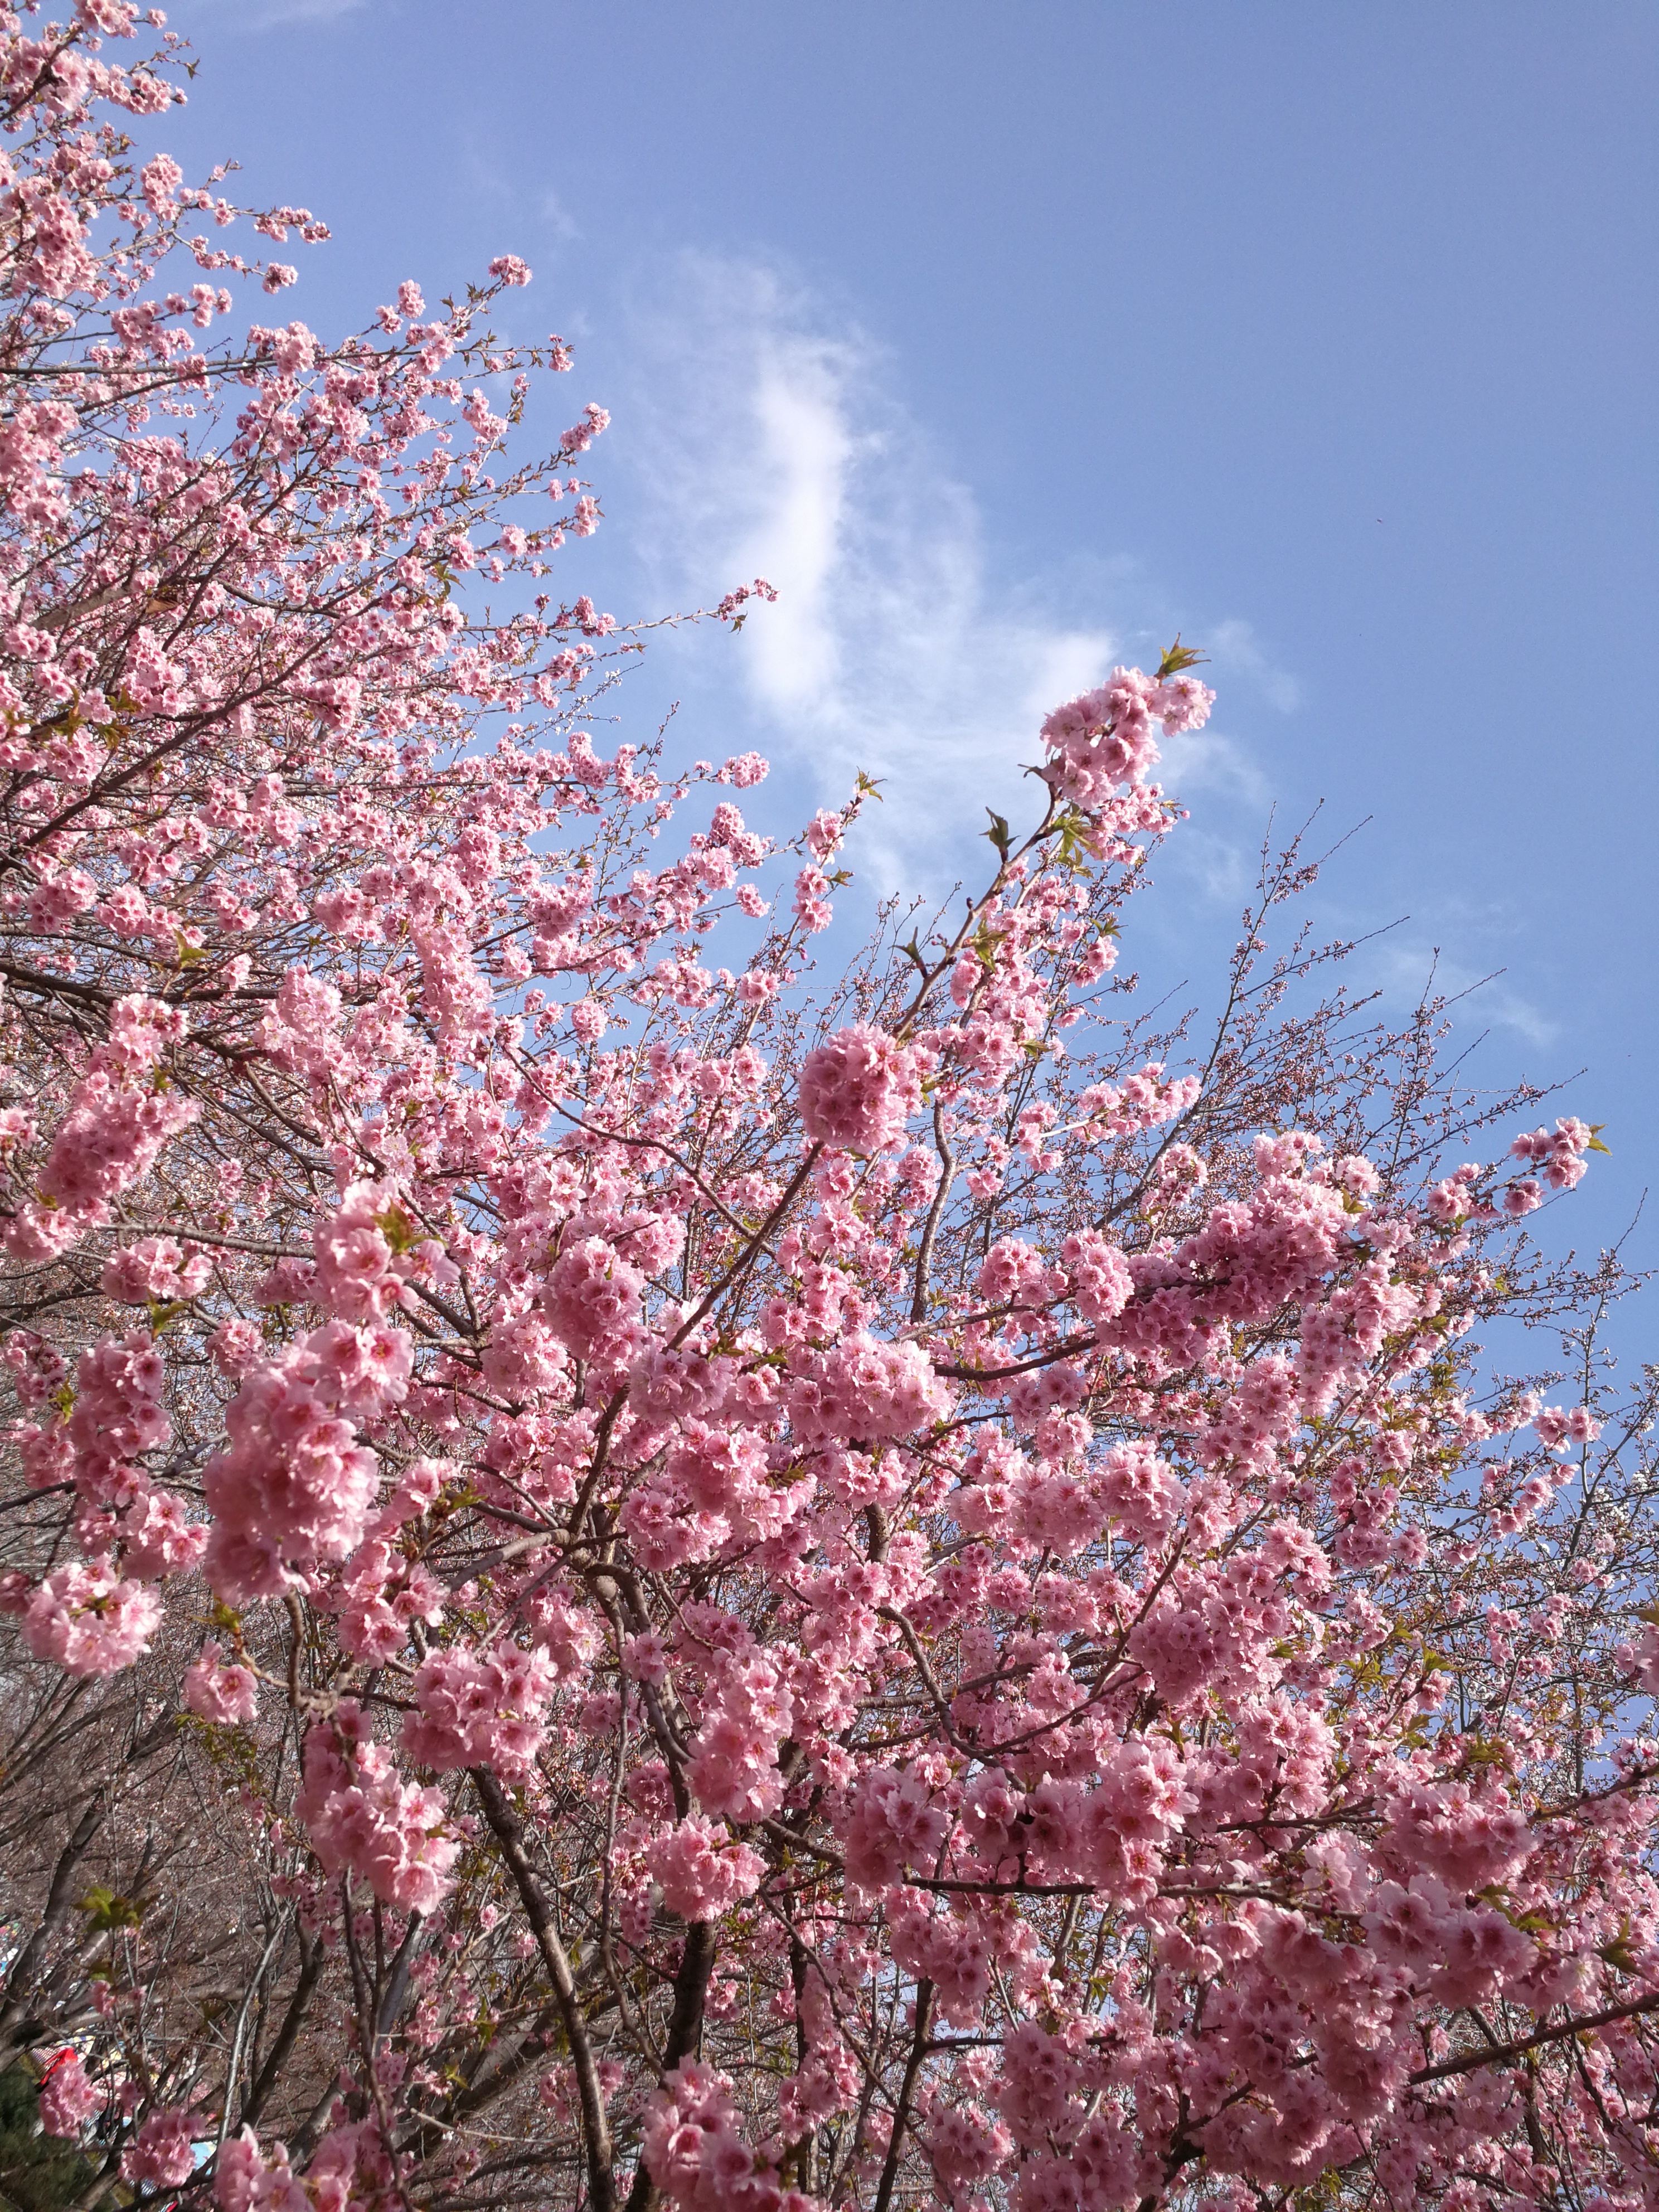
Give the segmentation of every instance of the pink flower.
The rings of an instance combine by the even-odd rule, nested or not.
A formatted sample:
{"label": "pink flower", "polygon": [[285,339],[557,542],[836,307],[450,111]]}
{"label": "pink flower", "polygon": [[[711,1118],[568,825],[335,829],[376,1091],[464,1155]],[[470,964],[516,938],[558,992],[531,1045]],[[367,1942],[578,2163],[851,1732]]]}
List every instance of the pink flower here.
{"label": "pink flower", "polygon": [[147,1582],[188,1571],[198,1564],[210,1536],[206,1526],[187,1521],[185,1504],[177,1495],[145,1483],[138,1487],[121,1525],[125,1568],[131,1577]]}
{"label": "pink flower", "polygon": [[183,1695],[185,1706],[200,1717],[220,1725],[251,1723],[257,1709],[257,1680],[251,1669],[241,1664],[223,1660],[222,1649],[216,1640],[210,1640],[184,1677]]}
{"label": "pink flower", "polygon": [[178,213],[177,192],[184,181],[184,171],[172,157],[163,154],[154,157],[140,171],[140,181],[144,198],[153,213],[165,220]]}
{"label": "pink flower", "polygon": [[821,862],[829,859],[842,842],[844,833],[843,819],[840,815],[821,810],[815,814],[806,830],[807,843],[815,858]]}
{"label": "pink flower", "polygon": [[194,2135],[198,2124],[187,2110],[174,2108],[153,2112],[142,2124],[133,2142],[122,2154],[121,2171],[127,2180],[156,2188],[175,2187],[188,2180],[195,2169]]}
{"label": "pink flower", "polygon": [[[275,2144],[270,2164],[262,2158],[253,2131],[245,2126],[238,2135],[228,2137],[218,2151],[214,2174],[215,2197],[221,2212],[315,2212],[313,2197],[293,2175],[285,2147]],[[330,2212],[343,2212],[344,2197],[337,2189],[328,2200]]]}
{"label": "pink flower", "polygon": [[[1432,1162],[1464,1109],[1423,1025],[1371,1027],[1249,927],[1230,1042],[1176,1065],[1180,1020],[1103,993],[1145,853],[1181,819],[1152,779],[1212,703],[1194,674],[1121,668],[1047,717],[1039,756],[1050,833],[995,843],[912,978],[884,923],[846,968],[821,959],[856,800],[768,838],[735,805],[765,763],[685,760],[672,727],[623,743],[599,697],[645,643],[557,569],[602,516],[575,470],[609,420],[595,404],[540,459],[512,449],[562,343],[517,346],[489,317],[530,272],[513,254],[432,312],[410,283],[365,335],[331,344],[297,319],[212,347],[234,279],[287,283],[209,232],[324,234],[301,210],[245,214],[153,151],[181,48],[121,66],[130,0],[0,10],[9,387],[0,430],[0,749],[15,866],[1,887],[0,1234],[10,1291],[0,1613],[70,1730],[44,1869],[102,1778],[120,1789],[70,1899],[137,1875],[192,1772],[249,1784],[184,1850],[150,1855],[144,1929],[89,1950],[70,1916],[24,1996],[65,2052],[41,2099],[52,2126],[102,2138],[120,2194],[283,2212],[580,2196],[585,2077],[545,2041],[535,1935],[466,1771],[500,1776],[572,1952],[621,2163],[670,2212],[811,2212],[804,2190],[944,2207],[1108,2212],[1184,2194],[1218,2212],[1306,2198],[1346,2172],[1379,2203],[1474,2212],[1498,2196],[1625,2212],[1654,2194],[1640,2134],[1655,2072],[1631,2004],[1658,1980],[1652,1856],[1659,1626],[1646,1620],[1638,1384],[1577,1407],[1498,1383],[1472,1335],[1569,1276],[1510,1264],[1531,1208],[1580,1182],[1600,1139],[1574,1115],[1522,1133],[1497,1170]],[[246,2132],[207,2157],[236,2024],[180,2001],[173,1966],[246,1990],[276,1895],[290,1928],[242,2027],[246,2089],[313,1953],[325,1983],[265,2107],[307,2124],[294,2157]],[[694,2060],[649,2065],[707,1923],[720,1937]],[[123,1759],[95,1681],[143,1651],[132,1726],[173,1755]],[[1484,2005],[1511,2050],[1530,2021],[1561,2029],[1524,2069],[1462,2024]],[[204,1644],[196,1567],[246,1623]],[[732,626],[774,594],[758,577],[704,611]],[[355,2033],[354,1964],[392,2003]],[[300,1777],[279,1754],[293,1660]],[[529,2109],[467,2114],[466,2081]],[[226,1730],[270,1736],[256,1776]]]}
{"label": "pink flower", "polygon": [[79,2055],[68,2049],[60,2051],[49,2065],[40,2092],[40,2110],[43,2130],[49,2136],[77,2138],[84,2122],[102,2107],[105,2094],[88,2077]]}
{"label": "pink flower", "polygon": [[920,1776],[876,1766],[862,1779],[856,1794],[845,1842],[848,1875],[867,1888],[878,1888],[901,1879],[907,1867],[930,1869],[950,1826],[947,1816]]}
{"label": "pink flower", "polygon": [[302,1785],[295,1801],[295,1814],[310,1832],[313,1846],[326,1871],[333,1875],[347,1866],[367,1880],[377,1896],[403,1910],[434,1911],[450,1889],[449,1872],[460,1847],[447,1828],[442,1799],[435,1790],[400,1783],[386,1749],[366,1736],[359,1707],[353,1699],[342,1699],[331,1720],[312,1726],[305,1738]]}
{"label": "pink flower", "polygon": [[418,1710],[404,1717],[401,1747],[414,1762],[442,1771],[472,1765],[490,1765],[507,1780],[516,1780],[528,1772],[544,1737],[542,1717],[559,1676],[544,1650],[526,1650],[505,1639],[486,1652],[467,1645],[429,1652],[417,1668],[412,1686]]}
{"label": "pink flower", "polygon": [[1085,1319],[1102,1323],[1112,1321],[1127,1303],[1134,1288],[1130,1267],[1122,1252],[1093,1229],[1084,1229],[1066,1238],[1060,1253],[1072,1279],[1072,1297]]}
{"label": "pink flower", "polygon": [[1115,1447],[1104,1456],[1091,1486],[1103,1508],[1133,1540],[1157,1543],[1173,1527],[1184,1500],[1182,1486],[1150,1444],[1145,1442]]}
{"label": "pink flower", "polygon": [[208,1348],[221,1373],[234,1376],[242,1374],[262,1348],[263,1340],[258,1323],[242,1317],[234,1316],[222,1322],[208,1340]]}
{"label": "pink flower", "polygon": [[360,1182],[347,1187],[337,1212],[313,1234],[317,1301],[329,1311],[348,1320],[383,1319],[398,1307],[407,1269],[399,1267],[388,1234],[398,1220],[398,1210],[375,1185]]}
{"label": "pink flower", "polygon": [[739,1822],[770,1816],[781,1802],[783,1784],[777,1766],[777,1749],[793,1722],[793,1703],[780,1669],[770,1661],[757,1657],[723,1668],[692,1746],[687,1777],[692,1792],[704,1809]]}
{"label": "pink flower", "polygon": [[212,1260],[206,1253],[198,1252],[187,1256],[183,1248],[173,1238],[145,1237],[112,1255],[104,1268],[100,1285],[106,1295],[125,1304],[167,1303],[197,1297],[212,1275]]}
{"label": "pink flower", "polygon": [[1196,728],[1206,720],[1214,695],[1191,678],[1161,685],[1139,670],[1117,667],[1106,684],[1055,709],[1042,724],[1042,737],[1050,753],[1050,773],[1056,789],[1086,811],[1098,811],[1115,787],[1140,784],[1160,757],[1152,736],[1152,723],[1160,721],[1170,732]]}
{"label": "pink flower", "polygon": [[139,998],[120,1000],[112,1011],[110,1038],[94,1055],[92,1066],[75,1093],[56,1133],[40,1181],[41,1192],[64,1207],[83,1211],[106,1205],[149,1173],[168,1142],[199,1117],[200,1106],[177,1090],[155,1088],[149,1079],[164,1046],[182,1038],[185,1022],[180,1009],[155,1009],[155,1002]]}
{"label": "pink flower", "polygon": [[809,1140],[867,1154],[878,1153],[902,1137],[907,1117],[921,1109],[921,1084],[914,1054],[886,1033],[862,1022],[841,1030],[805,1057],[799,1080],[801,1126]]}
{"label": "pink flower", "polygon": [[597,1346],[623,1341],[639,1313],[645,1278],[603,1237],[593,1236],[581,1239],[561,1254],[547,1279],[542,1297],[552,1327],[571,1350],[585,1356]]}
{"label": "pink flower", "polygon": [[48,1577],[28,1603],[23,1623],[24,1639],[35,1657],[57,1662],[75,1676],[104,1675],[127,1667],[146,1650],[161,1620],[161,1606],[155,1593],[140,1583],[123,1580],[111,1559],[104,1559],[60,1568]]}
{"label": "pink flower", "polygon": [[756,1893],[765,1872],[764,1863],[750,1847],[734,1841],[715,1822],[694,1817],[686,1820],[652,1844],[645,1856],[651,1872],[660,1887],[666,1908],[690,1922],[716,1918],[734,1905]]}
{"label": "pink flower", "polygon": [[357,1443],[354,1419],[375,1419],[404,1397],[410,1372],[410,1343],[402,1332],[383,1326],[356,1328],[334,1322],[287,1350],[280,1359],[250,1365],[226,1416],[227,1443],[205,1465],[203,1488],[215,1522],[205,1559],[215,1589],[230,1603],[280,1592],[288,1586],[284,1569],[344,1559],[359,1542],[379,1478],[374,1454]]}
{"label": "pink flower", "polygon": [[907,1437],[926,1431],[947,1416],[952,1402],[948,1386],[935,1374],[929,1357],[915,1343],[884,1343],[861,1333],[849,1336],[823,1357],[791,1391],[789,1403],[793,1431],[803,1443],[823,1443],[840,1438],[870,1443]]}

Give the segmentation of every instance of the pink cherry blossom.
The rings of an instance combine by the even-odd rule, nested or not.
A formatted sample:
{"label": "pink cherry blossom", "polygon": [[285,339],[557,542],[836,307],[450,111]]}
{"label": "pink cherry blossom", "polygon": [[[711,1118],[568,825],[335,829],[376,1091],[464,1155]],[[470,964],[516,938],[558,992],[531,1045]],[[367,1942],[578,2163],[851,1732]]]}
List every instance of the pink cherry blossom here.
{"label": "pink cherry blossom", "polygon": [[725,1913],[733,1904],[755,1893],[764,1873],[764,1862],[744,1844],[735,1843],[712,1821],[693,1818],[682,1822],[651,1846],[646,1856],[650,1871],[661,1887],[666,1907],[687,1920],[702,1920]]}
{"label": "pink cherry blossom", "polygon": [[799,1074],[801,1125],[809,1140],[871,1154],[882,1151],[902,1137],[907,1119],[921,1108],[920,1080],[913,1055],[891,1037],[866,1024],[856,1024],[841,1030],[805,1056]]}
{"label": "pink cherry blossom", "polygon": [[203,2124],[183,2108],[155,2111],[144,2120],[121,2160],[121,2172],[128,2181],[160,2189],[175,2187],[190,2179],[196,2167],[195,2137]]}
{"label": "pink cherry blossom", "polygon": [[40,2094],[40,2123],[47,2136],[77,2139],[86,2121],[104,2106],[106,2093],[88,2076],[80,2055],[72,2050],[63,2050],[47,2066]]}
{"label": "pink cherry blossom", "polygon": [[105,1267],[100,1285],[107,1296],[125,1303],[167,1302],[196,1297],[211,1276],[212,1261],[204,1252],[187,1255],[173,1238],[143,1238],[113,1255]]}
{"label": "pink cherry blossom", "polygon": [[62,1567],[47,1577],[30,1601],[24,1615],[24,1637],[30,1650],[39,1658],[53,1661],[74,1675],[105,1675],[131,1665],[148,1647],[161,1620],[161,1605],[154,1591],[142,1584],[122,1579],[116,1566],[106,1558]]}
{"label": "pink cherry blossom", "polygon": [[258,1686],[254,1674],[245,1665],[224,1659],[222,1648],[216,1639],[208,1639],[198,1659],[186,1671],[182,1689],[185,1706],[205,1720],[222,1724],[246,1723],[253,1719],[257,1707]]}
{"label": "pink cherry blossom", "polygon": [[330,1722],[315,1724],[305,1737],[303,1785],[295,1802],[295,1814],[307,1827],[319,1858],[330,1874],[347,1868],[366,1879],[376,1895],[404,1910],[433,1911],[444,1899],[459,1844],[447,1831],[442,1799],[435,1790],[400,1783],[386,1750],[365,1735],[356,1702],[344,1699]]}
{"label": "pink cherry blossom", "polygon": [[413,1685],[418,1710],[405,1719],[401,1746],[416,1764],[441,1770],[487,1764],[509,1779],[528,1772],[543,1738],[542,1714],[558,1675],[547,1653],[502,1642],[486,1654],[452,1648],[430,1653],[417,1669]]}

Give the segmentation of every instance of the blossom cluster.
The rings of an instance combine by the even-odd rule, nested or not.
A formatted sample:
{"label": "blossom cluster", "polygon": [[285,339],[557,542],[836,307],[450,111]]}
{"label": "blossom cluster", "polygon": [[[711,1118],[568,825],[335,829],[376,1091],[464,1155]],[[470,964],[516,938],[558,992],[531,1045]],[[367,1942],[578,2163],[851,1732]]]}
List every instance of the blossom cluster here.
{"label": "blossom cluster", "polygon": [[445,1803],[434,1789],[402,1782],[386,1748],[367,1735],[359,1705],[349,1699],[340,1701],[331,1718],[310,1728],[305,1738],[303,1784],[295,1802],[295,1815],[305,1823],[321,1865],[331,1874],[347,1869],[366,1879],[377,1897],[402,1909],[430,1911],[441,1901],[460,1845],[447,1827]]}
{"label": "blossom cluster", "polygon": [[1199,728],[1207,720],[1214,693],[1190,675],[1177,674],[1167,680],[1149,679],[1142,672],[1119,666],[1104,684],[1055,708],[1042,723],[1042,736],[1050,757],[1049,771],[1056,790],[1085,811],[1093,811],[1121,784],[1141,785],[1160,757],[1152,732],[1156,723],[1170,736]]}

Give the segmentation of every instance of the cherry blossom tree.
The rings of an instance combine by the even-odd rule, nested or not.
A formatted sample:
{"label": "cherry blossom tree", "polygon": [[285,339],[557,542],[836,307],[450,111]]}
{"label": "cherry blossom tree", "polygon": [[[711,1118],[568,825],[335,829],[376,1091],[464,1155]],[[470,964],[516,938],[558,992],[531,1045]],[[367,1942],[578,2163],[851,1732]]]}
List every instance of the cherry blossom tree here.
{"label": "cherry blossom tree", "polygon": [[[506,457],[534,380],[570,362],[491,330],[520,261],[433,311],[410,282],[362,334],[330,346],[297,320],[216,340],[248,283],[275,296],[296,273],[213,240],[325,237],[305,210],[241,210],[131,143],[175,101],[182,48],[123,0],[81,0],[68,26],[0,17],[6,113],[0,444],[0,1284],[6,1388],[3,2065],[26,2070],[85,2203],[453,2212],[515,2205],[754,2212],[930,2205],[1080,2212],[1182,2204],[1627,2207],[1659,2203],[1659,1935],[1650,1383],[1621,1394],[1600,1343],[1621,1267],[1546,1264],[1522,1223],[1583,1176],[1595,1131],[1463,1085],[1432,1003],[1396,1028],[1340,985],[1343,948],[1271,933],[1312,872],[1298,848],[1267,854],[1208,1044],[1145,1016],[1117,958],[1176,808],[1155,781],[1159,735],[1201,725],[1212,700],[1183,647],[1059,707],[1034,732],[1030,819],[993,818],[983,881],[942,912],[885,910],[848,963],[827,953],[872,783],[777,842],[739,811],[765,764],[596,744],[597,712],[641,637],[547,586],[559,547],[599,513],[574,467],[607,419],[590,405],[543,461]],[[1563,1350],[1513,1378],[1475,1331],[1553,1328]],[[733,623],[771,589],[757,579],[708,613]]]}

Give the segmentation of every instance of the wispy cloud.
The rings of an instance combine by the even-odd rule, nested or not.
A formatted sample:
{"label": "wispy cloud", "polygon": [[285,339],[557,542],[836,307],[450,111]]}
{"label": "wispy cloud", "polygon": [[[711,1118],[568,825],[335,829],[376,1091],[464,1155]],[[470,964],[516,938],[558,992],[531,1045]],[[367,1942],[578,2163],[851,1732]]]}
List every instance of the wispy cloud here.
{"label": "wispy cloud", "polygon": [[283,27],[325,23],[361,10],[369,0],[222,0],[212,11],[218,19],[217,27],[256,31]]}
{"label": "wispy cloud", "polygon": [[1221,620],[1209,631],[1206,641],[1211,659],[1217,669],[1225,673],[1237,672],[1249,678],[1273,707],[1284,713],[1293,712],[1302,702],[1299,680],[1276,664],[1258,641],[1252,623],[1236,617]]}
{"label": "wispy cloud", "polygon": [[581,236],[580,227],[558,195],[550,190],[543,192],[537,202],[537,213],[548,234],[560,243],[572,242]]}
{"label": "wispy cloud", "polygon": [[924,430],[890,395],[886,361],[871,338],[770,270],[728,262],[685,258],[641,318],[640,388],[629,405],[629,444],[642,445],[647,506],[644,531],[669,595],[709,601],[734,582],[764,574],[781,595],[748,624],[740,647],[744,703],[762,738],[830,796],[860,766],[888,778],[885,834],[902,838],[905,880],[983,823],[983,805],[1018,799],[1021,763],[1036,757],[1036,726],[1048,706],[1097,681],[1123,647],[1119,624],[1073,583],[1066,614],[1049,611],[1036,582],[1009,589],[994,581],[976,500],[939,462]]}
{"label": "wispy cloud", "polygon": [[[1030,817],[1036,798],[1021,771],[1038,757],[1037,726],[1050,707],[1099,681],[1116,659],[1147,661],[1166,645],[1182,617],[1131,556],[1065,547],[1045,573],[1009,577],[977,495],[943,460],[926,428],[895,395],[892,364],[852,315],[772,268],[689,254],[659,270],[629,337],[635,389],[620,397],[618,445],[638,463],[639,535],[650,550],[657,602],[708,604],[735,583],[763,574],[779,588],[779,603],[757,610],[731,653],[687,655],[688,690],[715,663],[723,713],[734,708],[759,745],[821,800],[842,794],[858,768],[885,778],[885,803],[860,835],[861,848],[884,889],[940,887],[968,863],[989,805],[1017,822]],[[1187,799],[1203,794],[1209,832],[1198,872],[1204,895],[1231,898],[1258,836],[1269,793],[1251,753],[1220,725],[1169,744],[1162,779]],[[1288,711],[1297,690],[1241,620],[1203,626],[1217,671]]]}
{"label": "wispy cloud", "polygon": [[1462,1034],[1488,1026],[1507,1030],[1540,1048],[1554,1043],[1562,1033],[1560,1024],[1511,984],[1502,970],[1484,971],[1423,943],[1394,939],[1373,949],[1364,959],[1362,970],[1391,1007],[1416,1003],[1426,994],[1455,1003],[1455,1018]]}

